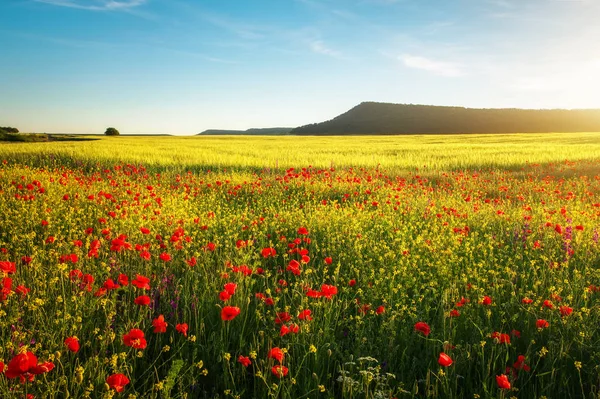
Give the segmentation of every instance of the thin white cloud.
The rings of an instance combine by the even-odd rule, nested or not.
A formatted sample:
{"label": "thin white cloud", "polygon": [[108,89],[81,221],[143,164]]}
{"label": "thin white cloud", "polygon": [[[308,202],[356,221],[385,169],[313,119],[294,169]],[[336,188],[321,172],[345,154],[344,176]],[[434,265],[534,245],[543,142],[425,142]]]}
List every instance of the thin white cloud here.
{"label": "thin white cloud", "polygon": [[320,40],[314,40],[309,43],[309,45],[311,50],[316,53],[333,57],[340,58],[342,54],[338,51],[332,49],[327,46]]}
{"label": "thin white cloud", "polygon": [[94,11],[109,11],[126,10],[143,5],[148,1],[146,0],[34,0],[37,2],[57,6],[80,9]]}
{"label": "thin white cloud", "polygon": [[409,68],[424,70],[440,76],[453,77],[463,76],[464,72],[461,67],[461,66],[455,63],[442,61],[434,60],[420,56],[417,56],[409,54],[402,54],[399,58],[404,65]]}

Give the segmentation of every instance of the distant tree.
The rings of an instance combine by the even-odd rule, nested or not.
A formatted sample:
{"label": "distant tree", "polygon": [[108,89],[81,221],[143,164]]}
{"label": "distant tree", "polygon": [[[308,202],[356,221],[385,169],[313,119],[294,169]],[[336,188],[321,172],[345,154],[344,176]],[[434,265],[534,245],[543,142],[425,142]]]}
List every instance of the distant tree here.
{"label": "distant tree", "polygon": [[8,133],[19,133],[19,130],[17,128],[11,127],[0,127],[0,131],[1,130]]}
{"label": "distant tree", "polygon": [[105,135],[110,136],[116,136],[120,135],[120,132],[118,130],[113,127],[106,128]]}

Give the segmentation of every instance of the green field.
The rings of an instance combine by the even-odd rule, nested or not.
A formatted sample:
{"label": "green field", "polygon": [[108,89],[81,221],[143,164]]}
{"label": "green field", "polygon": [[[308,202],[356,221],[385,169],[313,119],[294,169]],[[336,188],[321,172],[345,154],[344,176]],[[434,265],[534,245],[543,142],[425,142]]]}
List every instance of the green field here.
{"label": "green field", "polygon": [[169,398],[596,398],[600,393],[600,133],[573,134],[451,135],[377,137],[99,137],[93,141],[29,143],[0,143],[0,342],[0,398],[9,398]]}

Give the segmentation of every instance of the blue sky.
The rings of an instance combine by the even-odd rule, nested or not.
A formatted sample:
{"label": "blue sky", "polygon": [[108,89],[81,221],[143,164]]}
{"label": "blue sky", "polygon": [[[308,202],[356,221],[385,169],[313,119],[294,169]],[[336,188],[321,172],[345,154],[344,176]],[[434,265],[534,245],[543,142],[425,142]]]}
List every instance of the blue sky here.
{"label": "blue sky", "polygon": [[600,108],[600,0],[149,0],[0,0],[0,48],[4,57],[0,69],[0,126],[17,126],[21,131],[101,133],[110,125],[125,133],[155,133],[194,134],[208,128],[241,129],[253,127],[296,126],[329,119],[364,101],[483,107],[560,108]]}

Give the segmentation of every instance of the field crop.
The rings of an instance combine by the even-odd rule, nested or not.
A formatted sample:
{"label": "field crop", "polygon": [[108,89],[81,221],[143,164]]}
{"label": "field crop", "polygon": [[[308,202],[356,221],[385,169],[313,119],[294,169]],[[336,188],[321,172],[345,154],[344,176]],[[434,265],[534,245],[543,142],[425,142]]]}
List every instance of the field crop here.
{"label": "field crop", "polygon": [[432,136],[362,138],[239,138],[103,138],[98,141],[0,144],[0,398],[594,398],[600,393],[600,144],[596,133],[574,135]]}

